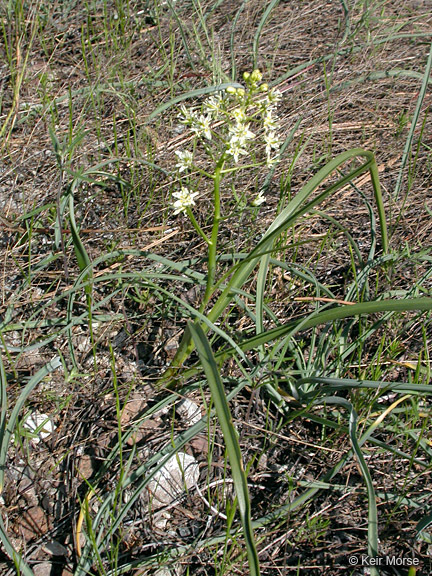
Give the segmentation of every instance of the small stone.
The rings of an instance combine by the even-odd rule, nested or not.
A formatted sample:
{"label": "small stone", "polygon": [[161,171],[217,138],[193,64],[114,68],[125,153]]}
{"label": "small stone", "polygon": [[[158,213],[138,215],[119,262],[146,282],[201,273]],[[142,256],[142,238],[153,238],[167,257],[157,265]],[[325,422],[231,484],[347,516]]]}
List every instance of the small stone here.
{"label": "small stone", "polygon": [[40,506],[34,506],[23,512],[17,527],[18,533],[26,542],[42,536],[48,531],[48,524],[45,512]]}
{"label": "small stone", "polygon": [[133,420],[146,408],[147,404],[146,400],[138,395],[131,398],[126,404],[122,412],[121,418],[121,422],[123,426],[127,424],[132,420]]}
{"label": "small stone", "polygon": [[20,484],[19,488],[19,492],[24,498],[28,505],[33,506],[37,506],[39,502],[39,499],[34,485],[29,485],[27,486],[23,489]]}
{"label": "small stone", "polygon": [[158,426],[158,422],[155,420],[146,419],[139,423],[134,424],[134,420],[140,416],[148,406],[146,399],[140,395],[134,395],[126,404],[122,412],[121,419],[122,428],[128,432],[130,427],[134,427],[134,431],[127,441],[127,445],[131,446],[140,442],[153,430]]}
{"label": "small stone", "polygon": [[173,572],[167,568],[163,567],[164,568],[161,568],[156,571],[154,576],[173,576]]}
{"label": "small stone", "polygon": [[208,444],[208,440],[207,436],[202,435],[198,435],[190,441],[190,445],[193,451],[196,456],[207,457],[209,448]]}
{"label": "small stone", "polygon": [[176,407],[176,411],[183,420],[190,426],[196,424],[201,418],[201,412],[199,406],[194,402],[186,398],[185,397]]}
{"label": "small stone", "polygon": [[148,488],[151,495],[151,503],[154,510],[170,504],[185,493],[185,491],[191,489],[199,479],[199,466],[194,457],[180,451],[177,455],[173,455],[159,471],[155,474],[153,478],[149,483]]}
{"label": "small stone", "polygon": [[[177,564],[174,564],[169,567],[163,567],[158,569],[154,574],[154,576],[180,576],[184,571],[181,566]],[[144,576],[144,572],[140,574],[136,574],[136,576]]]}
{"label": "small stone", "polygon": [[68,550],[63,545],[58,542],[53,540],[53,541],[47,543],[42,547],[45,552],[53,556],[67,556],[68,554]]}
{"label": "small stone", "polygon": [[171,518],[171,515],[166,511],[162,511],[162,512],[154,514],[153,518],[152,519],[152,524],[154,528],[161,530],[165,530],[168,523]]}
{"label": "small stone", "polygon": [[41,562],[43,563],[36,564],[33,568],[33,572],[34,576],[50,576],[53,565],[49,562]]}
{"label": "small stone", "polygon": [[78,475],[81,479],[85,479],[88,480],[92,475],[94,471],[92,457],[88,454],[83,454],[78,460],[76,467]]}

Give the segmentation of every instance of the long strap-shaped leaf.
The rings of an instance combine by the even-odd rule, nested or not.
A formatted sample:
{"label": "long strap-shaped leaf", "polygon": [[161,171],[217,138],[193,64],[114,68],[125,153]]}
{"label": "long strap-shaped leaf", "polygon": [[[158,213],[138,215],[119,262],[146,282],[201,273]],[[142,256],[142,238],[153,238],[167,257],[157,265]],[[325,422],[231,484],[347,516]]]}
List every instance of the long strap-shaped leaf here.
{"label": "long strap-shaped leaf", "polygon": [[[357,414],[352,404],[343,398],[333,397],[324,397],[317,402],[320,404],[336,404],[345,407],[349,412],[349,432],[352,448],[356,456],[365,481],[368,497],[368,553],[369,557],[374,558],[378,556],[378,527],[376,497],[371,476],[362,452],[357,436]],[[370,570],[371,576],[380,576],[376,567],[372,566]]]}
{"label": "long strap-shaped leaf", "polygon": [[[370,172],[379,218],[384,252],[388,251],[388,241],[386,221],[379,180],[378,171],[373,153],[360,149],[353,149],[338,155],[318,172],[301,190],[274,221],[255,250],[263,243],[265,243],[267,253],[261,259],[257,285],[257,333],[263,332],[263,313],[264,291],[270,257],[269,250],[269,241],[273,242],[280,233],[298,219],[300,215],[306,213],[346,183],[365,172]],[[306,204],[306,200],[323,181],[327,178],[341,165],[358,156],[366,158],[366,162],[358,168],[354,170],[321,193],[314,199]]]}
{"label": "long strap-shaped leaf", "polygon": [[[388,249],[388,241],[386,221],[379,181],[378,172],[374,156],[371,152],[360,149],[352,149],[337,156],[314,175],[277,217],[267,230],[262,239],[236,269],[231,278],[211,309],[208,313],[209,320],[214,323],[219,318],[231,301],[234,293],[244,285],[258,262],[262,262],[265,273],[262,271],[258,286],[263,286],[268,262],[266,256],[272,249],[274,241],[286,230],[295,223],[298,218],[309,211],[337,190],[368,170],[371,176],[380,223],[383,249],[386,253]],[[170,367],[161,379],[161,383],[169,385],[172,378],[176,377],[176,372],[193,350],[193,340],[186,331]],[[365,162],[331,185],[307,203],[309,197],[335,170],[348,161],[358,157],[366,158]],[[263,299],[261,293],[257,299],[257,332],[262,332],[262,311],[260,307]],[[170,383],[175,385],[175,380]]]}
{"label": "long strap-shaped leaf", "polygon": [[237,498],[240,516],[245,536],[249,566],[251,576],[259,576],[260,572],[258,556],[251,521],[251,510],[247,484],[247,477],[243,466],[241,453],[236,430],[233,424],[226,395],[210,345],[200,325],[196,323],[190,323],[189,328],[208,381],[216,412],[224,438],[231,467],[233,480]]}
{"label": "long strap-shaped leaf", "polygon": [[[352,317],[363,314],[372,314],[384,312],[428,311],[432,310],[432,298],[422,297],[421,298],[397,299],[386,299],[361,303],[352,305],[339,306],[334,308],[322,310],[312,314],[309,317],[296,319],[246,339],[238,343],[238,347],[244,352],[256,349],[261,346],[277,339],[291,337],[298,332],[302,331],[337,320]],[[234,348],[227,348],[214,355],[217,363],[223,362],[235,353]],[[194,375],[197,371],[196,367],[192,367],[184,371],[183,378],[186,379]]]}

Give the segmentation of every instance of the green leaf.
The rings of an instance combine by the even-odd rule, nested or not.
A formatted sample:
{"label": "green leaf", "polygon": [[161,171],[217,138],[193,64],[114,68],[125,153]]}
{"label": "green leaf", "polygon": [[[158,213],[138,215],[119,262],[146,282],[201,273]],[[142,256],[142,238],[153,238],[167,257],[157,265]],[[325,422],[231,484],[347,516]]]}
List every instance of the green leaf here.
{"label": "green leaf", "polygon": [[238,435],[233,423],[225,392],[214,356],[209,343],[202,329],[199,324],[189,323],[189,328],[209,385],[216,412],[224,438],[231,467],[233,480],[236,492],[237,500],[246,543],[249,568],[251,576],[259,576],[260,572],[258,556],[251,521],[251,509],[247,483],[247,478],[242,461],[242,456],[238,440]]}

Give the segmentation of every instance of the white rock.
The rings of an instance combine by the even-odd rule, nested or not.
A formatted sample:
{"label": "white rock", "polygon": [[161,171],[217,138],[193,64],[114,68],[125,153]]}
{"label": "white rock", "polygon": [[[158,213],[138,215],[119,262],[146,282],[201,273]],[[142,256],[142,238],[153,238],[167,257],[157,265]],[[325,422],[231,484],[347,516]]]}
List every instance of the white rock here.
{"label": "white rock", "polygon": [[159,568],[154,574],[154,576],[180,576],[184,571],[181,566],[182,565],[177,564],[173,564],[168,567],[167,566]]}
{"label": "white rock", "polygon": [[186,490],[191,489],[199,479],[199,466],[194,457],[180,451],[177,455],[173,455],[159,471],[155,474],[148,487],[151,497],[151,506],[155,509],[168,505],[184,494]]}
{"label": "white rock", "polygon": [[194,402],[186,398],[185,397],[176,407],[176,411],[179,415],[184,421],[191,426],[197,423],[201,418],[201,412],[199,406]]}
{"label": "white rock", "polygon": [[55,427],[52,421],[48,415],[42,413],[34,412],[23,423],[23,427],[36,435],[32,440],[34,443],[38,443],[41,440],[43,440],[50,436],[55,429]]}
{"label": "white rock", "polygon": [[165,530],[169,521],[171,518],[171,516],[168,511],[164,510],[160,511],[162,512],[156,512],[153,517],[152,522],[153,527],[160,530]]}
{"label": "white rock", "polygon": [[158,569],[154,574],[154,576],[173,576],[177,574],[177,572],[174,572],[165,567]]}

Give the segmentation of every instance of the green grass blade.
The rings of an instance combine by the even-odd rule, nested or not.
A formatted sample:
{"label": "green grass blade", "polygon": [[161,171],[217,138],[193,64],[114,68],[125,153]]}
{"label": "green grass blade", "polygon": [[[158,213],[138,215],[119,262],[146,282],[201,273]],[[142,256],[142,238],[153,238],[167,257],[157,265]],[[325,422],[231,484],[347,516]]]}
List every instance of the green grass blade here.
{"label": "green grass blade", "polygon": [[411,149],[414,136],[424,98],[430,81],[430,76],[432,68],[432,44],[431,44],[428,58],[416,106],[412,120],[411,125],[405,145],[402,157],[401,165],[393,194],[394,198],[397,200],[399,196],[402,184],[403,177],[405,169]]}
{"label": "green grass blade", "polygon": [[14,548],[8,537],[6,529],[2,518],[0,514],[0,539],[2,543],[7,554],[14,564],[17,569],[17,574],[21,576],[34,576],[33,572],[30,568],[24,561],[21,556]]}
{"label": "green grass blade", "polygon": [[249,0],[243,0],[243,2],[237,11],[232,23],[230,37],[230,45],[231,67],[231,77],[234,81],[237,75],[236,58],[236,51],[234,43],[237,32],[237,23],[241,15]]}
{"label": "green grass blade", "polygon": [[269,17],[272,10],[279,4],[280,0],[272,0],[267,7],[264,12],[257,27],[256,34],[255,32],[253,43],[253,69],[257,68],[258,55],[259,47],[259,42],[261,34],[266,22]]}
{"label": "green grass blade", "polygon": [[226,395],[210,345],[201,327],[197,324],[190,323],[189,328],[197,350],[200,360],[205,372],[210,389],[216,412],[224,438],[232,471],[232,475],[236,493],[241,520],[245,536],[249,566],[251,576],[259,576],[260,572],[258,556],[251,521],[251,509],[247,483],[247,478],[242,461],[242,456],[238,440],[238,435],[233,424]]}
{"label": "green grass blade", "polygon": [[4,472],[9,444],[16,427],[19,413],[24,405],[30,394],[37,385],[49,374],[61,366],[61,359],[57,356],[44,366],[32,377],[24,388],[15,404],[5,428],[4,433],[1,438],[0,455],[0,490],[3,490]]}
{"label": "green grass blade", "polygon": [[[90,259],[84,246],[80,238],[77,226],[76,224],[74,208],[73,192],[71,189],[69,197],[69,217],[71,233],[72,239],[77,260],[80,271],[82,271],[88,267],[91,271],[91,264]],[[89,270],[88,274],[92,273]]]}
{"label": "green grass blade", "polygon": [[195,70],[195,64],[194,59],[191,54],[189,48],[189,44],[188,39],[183,26],[181,20],[178,15],[174,5],[174,1],[170,0],[166,0],[166,2],[177,23],[182,39],[183,46],[188,60],[192,69]]}
{"label": "green grass blade", "polygon": [[416,526],[416,530],[418,534],[418,535],[429,526],[432,524],[432,514],[428,514],[427,516],[423,517],[421,521],[420,520]]}
{"label": "green grass blade", "polygon": [[[330,397],[326,397],[319,400],[319,403],[336,404],[343,406],[349,411],[349,434],[353,451],[355,454],[366,484],[368,499],[368,556],[374,558],[378,556],[378,527],[376,497],[371,476],[359,444],[357,437],[357,414],[351,403],[342,398]],[[378,570],[372,566],[370,572],[371,576],[379,576]]]}
{"label": "green grass blade", "polygon": [[8,403],[7,394],[7,378],[2,357],[0,354],[0,427],[0,493],[3,493],[4,483],[4,463],[7,457],[7,451],[8,445],[5,441],[6,423]]}

